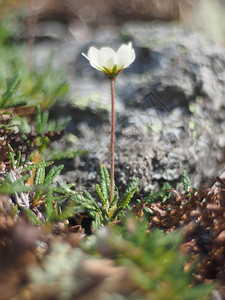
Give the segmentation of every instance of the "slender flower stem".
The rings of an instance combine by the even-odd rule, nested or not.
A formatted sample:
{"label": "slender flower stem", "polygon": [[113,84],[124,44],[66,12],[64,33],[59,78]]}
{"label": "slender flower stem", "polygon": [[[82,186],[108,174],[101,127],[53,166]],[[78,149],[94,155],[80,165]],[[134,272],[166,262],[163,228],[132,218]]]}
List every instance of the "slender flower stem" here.
{"label": "slender flower stem", "polygon": [[115,78],[111,79],[111,148],[110,146],[111,152],[111,170],[110,187],[110,204],[113,200],[114,196],[113,188],[114,184],[114,132],[115,120],[115,116],[114,111],[115,111],[114,107],[115,97],[114,90]]}
{"label": "slender flower stem", "polygon": [[35,33],[37,18],[37,12],[35,4],[35,0],[31,0],[29,10],[28,28],[28,32],[27,49],[27,60],[28,68],[31,69],[32,69],[33,65],[33,49],[34,43]]}

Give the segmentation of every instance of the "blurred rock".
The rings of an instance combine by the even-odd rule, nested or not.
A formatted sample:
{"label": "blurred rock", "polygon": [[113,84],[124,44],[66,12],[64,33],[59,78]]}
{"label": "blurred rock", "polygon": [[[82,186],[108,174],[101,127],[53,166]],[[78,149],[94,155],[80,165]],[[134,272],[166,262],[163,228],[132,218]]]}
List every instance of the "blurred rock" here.
{"label": "blurred rock", "polygon": [[[223,149],[225,145],[225,116],[224,91],[223,87],[225,82],[225,55],[222,49],[207,38],[195,32],[190,32],[178,25],[153,25],[134,23],[130,23],[123,26],[120,31],[104,30],[100,29],[94,32],[92,39],[97,46],[97,36],[101,35],[102,39],[98,46],[107,45],[119,45],[121,40],[132,40],[136,53],[136,59],[132,66],[120,74],[116,81],[116,124],[115,157],[115,177],[116,183],[121,191],[125,189],[129,182],[137,176],[140,180],[140,196],[145,195],[151,191],[160,187],[164,181],[168,181],[174,186],[181,181],[182,172],[186,169],[194,185],[198,187],[214,176],[220,175],[223,165],[218,165],[223,158]],[[109,148],[110,138],[110,86],[104,75],[90,67],[89,63],[81,56],[81,52],[86,52],[90,44],[76,45],[73,56],[75,61],[67,62],[71,71],[70,78],[72,94],[69,106],[64,103],[54,107],[51,114],[56,118],[63,119],[65,115],[72,114],[73,120],[68,126],[68,131],[75,135],[79,138],[69,146],[88,150],[88,154],[75,160],[73,164],[68,164],[63,180],[77,183],[77,190],[87,189],[91,192],[98,180],[99,168],[100,163],[109,168],[110,156]],[[64,42],[60,48],[69,50],[70,42]],[[64,59],[58,50],[55,56],[55,60]]]}
{"label": "blurred rock", "polygon": [[163,0],[107,0],[109,1],[101,0],[63,0],[65,1],[57,0],[46,0],[41,10],[40,17],[50,19],[52,18],[62,20],[68,22],[68,20],[78,19],[90,26],[95,26],[111,24],[117,25],[129,20],[147,20],[149,21],[157,19],[166,21],[177,20],[181,19],[183,14],[190,10],[196,1],[190,0],[167,0],[166,2]]}

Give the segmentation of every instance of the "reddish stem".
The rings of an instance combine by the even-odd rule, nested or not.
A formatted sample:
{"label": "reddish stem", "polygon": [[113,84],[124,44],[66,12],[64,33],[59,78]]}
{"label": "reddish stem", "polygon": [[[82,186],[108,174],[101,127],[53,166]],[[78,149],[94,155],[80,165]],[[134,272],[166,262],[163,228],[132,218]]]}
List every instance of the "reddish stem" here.
{"label": "reddish stem", "polygon": [[115,123],[114,106],[115,98],[114,91],[114,87],[115,79],[111,79],[111,149],[111,170],[110,187],[110,204],[113,200],[114,196],[113,188],[114,184],[114,129]]}
{"label": "reddish stem", "polygon": [[28,26],[28,33],[27,48],[28,52],[27,56],[27,60],[28,68],[31,69],[32,69],[33,65],[33,49],[35,33],[37,18],[37,13],[35,5],[35,0],[31,0],[30,3],[29,13]]}

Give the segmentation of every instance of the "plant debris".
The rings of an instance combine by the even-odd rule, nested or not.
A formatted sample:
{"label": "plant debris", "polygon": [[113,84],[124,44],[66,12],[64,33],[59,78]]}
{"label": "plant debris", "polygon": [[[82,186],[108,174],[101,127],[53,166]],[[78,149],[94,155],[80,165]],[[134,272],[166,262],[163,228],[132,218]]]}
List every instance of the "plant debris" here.
{"label": "plant debris", "polygon": [[183,242],[181,248],[183,252],[202,259],[198,264],[197,271],[194,276],[196,282],[199,283],[216,281],[221,286],[225,286],[225,275],[224,271],[225,267],[224,263],[225,259],[225,178],[218,177],[215,185],[210,189],[198,190],[189,187],[188,191],[181,193],[172,188],[173,195],[166,201],[148,204],[147,207],[154,213],[149,225],[151,231],[156,228],[160,228],[167,232],[171,232],[182,227],[183,237]]}

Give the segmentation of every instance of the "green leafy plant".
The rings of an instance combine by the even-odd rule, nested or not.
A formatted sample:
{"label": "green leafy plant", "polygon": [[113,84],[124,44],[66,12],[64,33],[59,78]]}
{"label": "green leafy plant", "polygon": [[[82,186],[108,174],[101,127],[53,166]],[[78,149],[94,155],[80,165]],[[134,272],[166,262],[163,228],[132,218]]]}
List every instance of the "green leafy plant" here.
{"label": "green leafy plant", "polygon": [[[18,62],[17,59],[21,61],[21,58],[15,50],[9,50],[13,54],[7,53],[8,49],[0,49],[0,55],[4,57],[4,61],[0,60],[1,65],[3,65],[2,69],[0,72],[0,108],[5,108],[12,107],[20,105],[32,106],[41,105],[42,109],[46,109],[54,102],[58,99],[63,97],[68,91],[68,85],[64,82],[62,80],[60,76],[60,72],[56,72],[50,68],[42,72],[28,70],[24,62]],[[16,57],[16,62],[15,60],[14,56]]]}
{"label": "green leafy plant", "polygon": [[15,75],[6,82],[6,87],[1,96],[0,104],[0,108],[6,108],[6,107],[19,104],[21,101],[21,99],[17,100],[19,99],[14,95],[20,83],[20,81],[18,77],[18,75]]}
{"label": "green leafy plant", "polygon": [[183,186],[185,191],[188,191],[191,187],[192,189],[192,184],[190,179],[186,170],[184,170],[182,176],[182,180]]}
{"label": "green leafy plant", "polygon": [[58,133],[62,132],[70,120],[70,118],[68,118],[61,124],[57,125],[55,121],[49,121],[49,113],[50,112],[46,111],[41,112],[40,105],[37,105],[36,110],[36,115],[34,125],[35,129],[35,133],[37,133],[37,136],[36,143],[38,147],[39,151],[43,152],[47,147],[50,144],[51,140],[49,134],[50,133],[54,134],[60,132]]}
{"label": "green leafy plant", "polygon": [[[71,119],[70,117],[65,118],[65,119],[62,123],[58,124],[57,124],[55,120],[49,120],[49,113],[47,110],[42,112],[39,104],[36,108],[36,115],[34,124],[35,130],[35,132],[39,134],[38,138],[37,136],[37,141],[38,147],[42,153],[42,157],[48,160],[53,160],[53,161],[65,159],[72,159],[79,155],[82,155],[87,152],[83,150],[67,150],[62,151],[49,147],[49,145],[51,141],[48,135],[50,133],[56,134],[57,138],[57,135],[63,133],[65,128]],[[42,151],[45,150],[44,152]]]}
{"label": "green leafy plant", "polygon": [[25,77],[23,74],[23,81],[21,85],[21,89],[25,97],[29,99],[28,105],[37,106],[35,105],[40,104],[42,110],[49,107],[59,99],[61,100],[67,94],[69,89],[68,84],[61,78],[64,78],[64,72],[59,70],[54,70],[49,63],[47,63],[45,69],[40,71],[38,69],[30,71],[25,69]]}
{"label": "green leafy plant", "polygon": [[31,190],[31,188],[30,186],[26,186],[25,183],[28,177],[28,175],[26,175],[22,176],[17,179],[11,174],[13,173],[9,173],[5,178],[0,185],[0,195],[12,195],[16,193],[20,193],[27,192]]}
{"label": "green leafy plant", "polygon": [[61,151],[57,149],[58,150],[52,149],[48,149],[47,153],[45,155],[48,159],[49,160],[58,161],[56,160],[71,159],[84,154],[88,151],[84,150],[69,150]]}
{"label": "green leafy plant", "polygon": [[[41,206],[44,201],[44,207],[43,214],[46,222],[51,222],[68,218],[71,214],[70,210],[65,204],[65,209],[68,213],[63,212],[64,208],[62,208],[62,203],[59,202],[60,198],[56,196],[58,196],[65,193],[65,189],[61,188],[54,187],[53,182],[56,176],[60,174],[64,166],[60,165],[51,169],[47,174],[46,169],[54,162],[45,162],[44,160],[39,163],[35,164],[25,167],[25,170],[30,171],[35,169],[34,186],[32,198],[32,207],[36,207]],[[33,220],[35,218],[33,214]],[[32,215],[30,213],[28,216]],[[65,199],[65,197],[62,198]]]}
{"label": "green leafy plant", "polygon": [[[74,206],[70,204],[65,205],[65,199],[68,199],[68,192],[72,186],[62,186],[58,187],[52,183],[58,174],[59,175],[64,166],[60,165],[52,168],[47,172],[46,170],[54,163],[52,161],[48,162],[44,160],[35,164],[31,161],[33,155],[30,155],[25,161],[22,157],[20,151],[16,157],[16,155],[9,144],[9,155],[12,167],[12,169],[1,183],[0,186],[0,194],[5,194],[10,195],[15,199],[15,203],[20,211],[24,211],[33,225],[40,225],[66,219],[74,214]],[[43,217],[39,219],[33,211],[34,208],[39,211],[39,215]],[[33,179],[29,185],[28,182],[32,175]]]}
{"label": "green leafy plant", "polygon": [[[1,17],[0,28],[0,43],[1,47],[8,46],[9,46],[10,40],[12,40],[22,32],[23,28],[23,23],[19,20],[19,16],[15,16],[8,14],[7,15],[5,18]],[[6,6],[5,3],[1,2],[0,5],[0,9]]]}
{"label": "green leafy plant", "polygon": [[110,182],[110,178],[109,174],[107,170],[104,166],[100,166],[100,184],[96,186],[96,191],[99,197],[100,203],[98,204],[95,199],[91,196],[89,192],[85,191],[81,194],[75,192],[72,197],[73,202],[78,205],[77,211],[82,210],[89,214],[93,219],[93,227],[98,228],[99,226],[106,225],[107,223],[120,220],[121,215],[129,209],[129,204],[131,200],[138,188],[138,179],[133,180],[129,185],[125,191],[123,196],[120,198],[118,193],[119,192],[115,193],[116,188],[114,183],[114,195],[113,200],[114,201],[110,202],[110,195],[111,189]]}
{"label": "green leafy plant", "polygon": [[158,201],[164,202],[171,197],[171,195],[170,191],[172,188],[172,187],[169,183],[165,182],[160,190],[153,192],[148,195],[144,197],[143,202],[146,204],[152,203]]}
{"label": "green leafy plant", "polygon": [[65,119],[61,124],[56,124],[55,120],[49,120],[49,111],[47,110],[42,112],[40,106],[41,105],[37,105],[36,110],[36,116],[34,126],[35,124],[35,132],[42,134],[49,132],[62,131],[67,125],[71,119],[70,117],[66,118]]}
{"label": "green leafy plant", "polygon": [[126,266],[129,270],[130,277],[136,287],[140,292],[144,299],[171,300],[181,300],[206,299],[209,294],[212,290],[212,285],[200,285],[194,286],[192,276],[196,264],[192,264],[189,272],[184,272],[184,266],[188,259],[179,249],[182,239],[182,234],[178,230],[171,233],[164,233],[159,230],[155,230],[150,233],[147,232],[148,227],[145,221],[140,222],[133,217],[128,217],[122,226],[114,225],[107,229],[100,229],[97,234],[96,245],[97,252],[103,255],[112,256],[119,265]]}
{"label": "green leafy plant", "polygon": [[[51,60],[49,59],[44,68],[37,68],[30,70],[27,65],[26,55],[27,51],[24,50],[26,46],[24,43],[16,43],[17,34],[21,31],[22,23],[15,18],[7,18],[5,19],[1,19],[0,30],[0,62],[1,66],[0,75],[0,108],[7,108],[20,105],[33,106],[40,104],[41,108],[45,109],[52,105],[56,101],[63,98],[68,92],[68,85],[64,79],[64,73],[60,70],[55,70],[51,65]],[[8,42],[13,39],[15,43]]]}

